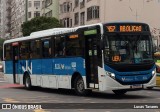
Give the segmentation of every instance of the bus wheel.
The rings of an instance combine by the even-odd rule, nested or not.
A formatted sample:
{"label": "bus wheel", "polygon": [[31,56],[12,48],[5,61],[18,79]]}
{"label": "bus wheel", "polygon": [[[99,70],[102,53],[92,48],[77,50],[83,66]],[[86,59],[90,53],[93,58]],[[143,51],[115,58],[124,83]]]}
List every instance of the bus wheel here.
{"label": "bus wheel", "polygon": [[76,94],[82,96],[86,95],[90,92],[89,91],[85,89],[84,84],[82,77],[78,76],[78,78],[77,76],[74,82],[74,86]]}
{"label": "bus wheel", "polygon": [[29,90],[31,89],[32,85],[31,84],[31,80],[29,75],[26,75],[25,78],[25,88]]}
{"label": "bus wheel", "polygon": [[128,91],[124,90],[113,90],[113,92],[117,95],[123,95]]}

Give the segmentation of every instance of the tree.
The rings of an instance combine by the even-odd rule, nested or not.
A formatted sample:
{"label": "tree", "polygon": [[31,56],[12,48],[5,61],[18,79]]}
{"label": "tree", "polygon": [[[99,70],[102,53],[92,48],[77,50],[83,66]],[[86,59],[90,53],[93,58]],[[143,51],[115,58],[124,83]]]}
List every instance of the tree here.
{"label": "tree", "polygon": [[62,26],[59,22],[59,20],[53,17],[45,17],[41,16],[43,17],[38,17],[34,18],[29,21],[23,23],[22,26],[22,30],[23,36],[29,36],[30,34],[31,33],[37,31],[39,31],[53,28],[62,27]]}

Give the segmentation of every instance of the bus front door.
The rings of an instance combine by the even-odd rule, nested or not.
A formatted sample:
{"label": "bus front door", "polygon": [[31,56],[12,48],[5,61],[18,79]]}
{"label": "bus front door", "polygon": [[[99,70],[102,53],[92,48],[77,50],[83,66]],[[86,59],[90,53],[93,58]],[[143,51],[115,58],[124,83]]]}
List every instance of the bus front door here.
{"label": "bus front door", "polygon": [[18,57],[19,47],[17,46],[13,46],[13,82],[15,83],[19,83],[19,79],[18,70],[18,61],[19,55]]}
{"label": "bus front door", "polygon": [[86,50],[85,55],[86,53],[85,57],[86,61],[85,65],[86,63],[86,75],[87,83],[87,87],[92,88],[99,88],[98,83],[98,64],[99,62],[97,61],[101,61],[98,58],[98,46],[97,42],[98,44],[98,39],[96,37],[98,36],[94,35],[87,35],[89,36],[85,36],[86,43],[85,41]]}

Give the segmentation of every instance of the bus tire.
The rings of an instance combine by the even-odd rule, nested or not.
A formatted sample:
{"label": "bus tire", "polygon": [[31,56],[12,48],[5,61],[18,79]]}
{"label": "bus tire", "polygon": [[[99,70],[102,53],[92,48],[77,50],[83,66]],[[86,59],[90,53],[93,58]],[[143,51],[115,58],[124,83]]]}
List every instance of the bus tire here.
{"label": "bus tire", "polygon": [[31,80],[29,75],[26,75],[25,78],[25,84],[24,82],[25,87],[27,90],[31,90],[32,88]]}
{"label": "bus tire", "polygon": [[90,92],[90,91],[85,89],[83,78],[81,76],[77,76],[74,81],[74,88],[77,95],[81,96],[85,96],[89,94]]}
{"label": "bus tire", "polygon": [[123,95],[128,91],[124,90],[113,90],[113,92],[117,95]]}

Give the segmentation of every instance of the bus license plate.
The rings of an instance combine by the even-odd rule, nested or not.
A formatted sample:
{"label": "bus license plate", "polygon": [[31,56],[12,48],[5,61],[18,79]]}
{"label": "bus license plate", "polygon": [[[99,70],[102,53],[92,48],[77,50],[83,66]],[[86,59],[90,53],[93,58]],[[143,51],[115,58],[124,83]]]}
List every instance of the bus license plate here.
{"label": "bus license plate", "polygon": [[132,85],[131,88],[134,89],[142,88],[142,85]]}

